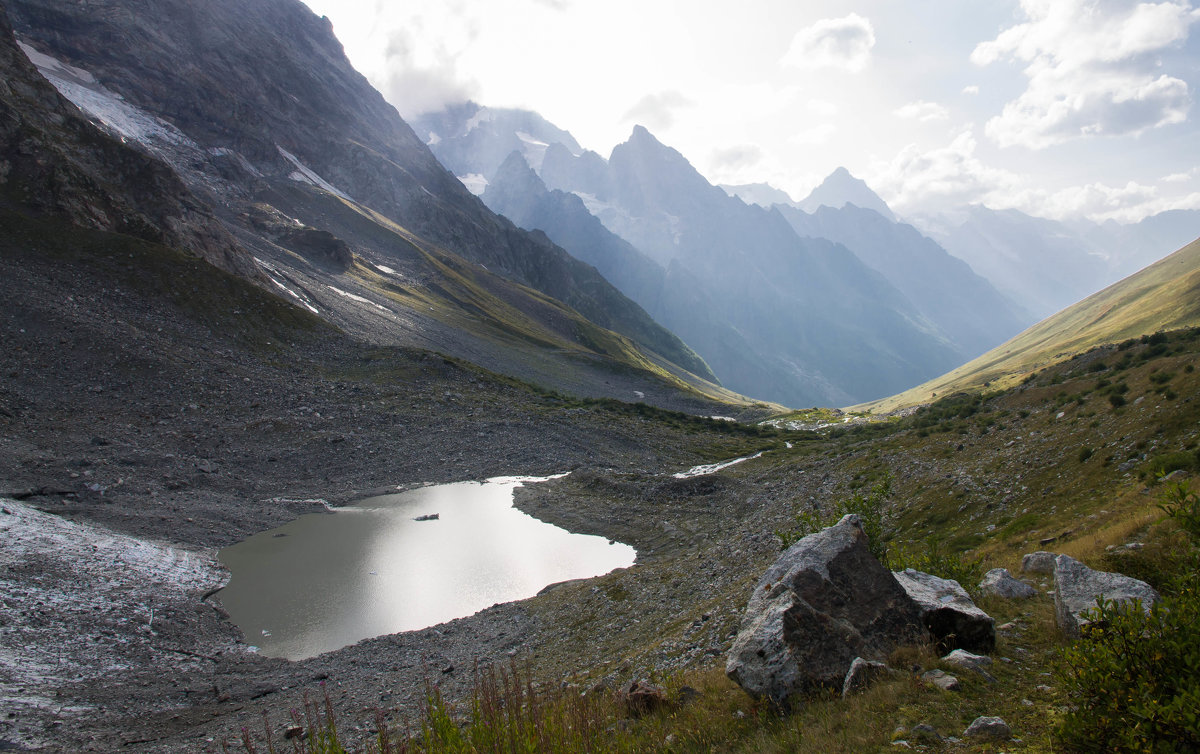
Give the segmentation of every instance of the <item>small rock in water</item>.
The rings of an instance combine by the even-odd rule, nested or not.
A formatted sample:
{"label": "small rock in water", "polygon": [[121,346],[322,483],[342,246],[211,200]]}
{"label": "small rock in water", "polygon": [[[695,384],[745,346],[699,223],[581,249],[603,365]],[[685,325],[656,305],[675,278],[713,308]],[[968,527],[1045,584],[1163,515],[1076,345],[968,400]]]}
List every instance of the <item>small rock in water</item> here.
{"label": "small rock in water", "polygon": [[425,521],[440,520],[440,513],[434,513],[432,514],[427,514],[416,517],[412,520],[417,521]]}

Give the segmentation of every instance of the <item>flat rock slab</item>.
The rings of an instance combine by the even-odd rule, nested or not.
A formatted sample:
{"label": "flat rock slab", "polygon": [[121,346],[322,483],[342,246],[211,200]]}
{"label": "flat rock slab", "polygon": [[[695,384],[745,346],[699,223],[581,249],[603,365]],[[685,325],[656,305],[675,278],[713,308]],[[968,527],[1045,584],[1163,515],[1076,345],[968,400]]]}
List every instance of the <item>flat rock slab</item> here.
{"label": "flat rock slab", "polygon": [[1000,717],[980,716],[975,719],[968,727],[963,734],[964,738],[988,739],[993,740],[1008,740],[1012,737],[1011,730],[1004,720]]}
{"label": "flat rock slab", "polygon": [[976,652],[989,652],[995,647],[995,628],[993,619],[976,606],[958,582],[910,569],[893,573],[896,580],[918,607],[923,623],[938,641],[946,648],[961,648]]}
{"label": "flat rock slab", "polygon": [[960,685],[959,681],[956,677],[945,672],[939,669],[934,669],[924,673],[921,679],[944,691],[954,691],[959,689]]}
{"label": "flat rock slab", "polygon": [[1077,560],[1065,555],[1058,555],[1055,561],[1055,596],[1056,618],[1060,629],[1068,636],[1073,638],[1081,636],[1081,630],[1091,622],[1090,614],[1097,606],[1098,598],[1123,603],[1139,600],[1144,610],[1148,613],[1152,605],[1158,601],[1160,595],[1145,582],[1121,574],[1093,570]]}
{"label": "flat rock slab", "polygon": [[850,514],[835,525],[801,539],[782,554],[760,579],[747,605],[740,630],[729,654],[725,672],[753,697],[767,697],[779,706],[786,706],[790,696],[823,688],[841,690],[854,658],[882,661],[898,646],[920,643],[926,636],[917,608],[887,569],[871,554],[858,516]]}
{"label": "flat rock slab", "polygon": [[1006,568],[996,568],[987,572],[979,584],[979,589],[981,594],[1008,599],[1027,599],[1036,596],[1037,592],[1032,586],[1013,577]]}
{"label": "flat rock slab", "polygon": [[1056,553],[1045,551],[1037,551],[1023,556],[1021,571],[1027,573],[1052,574],[1055,569],[1055,563]]}
{"label": "flat rock slab", "polygon": [[842,687],[842,697],[845,698],[858,691],[865,689],[878,678],[889,674],[890,670],[885,663],[876,661],[866,660],[856,656],[847,672]]}

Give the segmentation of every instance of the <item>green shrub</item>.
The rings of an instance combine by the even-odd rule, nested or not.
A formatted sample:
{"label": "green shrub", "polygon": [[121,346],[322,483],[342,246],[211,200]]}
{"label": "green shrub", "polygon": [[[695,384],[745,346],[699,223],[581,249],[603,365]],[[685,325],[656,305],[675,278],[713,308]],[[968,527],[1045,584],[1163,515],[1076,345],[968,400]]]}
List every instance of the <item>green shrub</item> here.
{"label": "green shrub", "polygon": [[1193,588],[1155,606],[1147,616],[1139,603],[1120,605],[1099,599],[1095,625],[1084,638],[1064,650],[1060,672],[1066,697],[1073,703],[1057,730],[1059,741],[1070,750],[1090,751],[1184,752],[1200,750],[1200,593]]}
{"label": "green shrub", "polygon": [[1080,463],[1084,463],[1091,458],[1094,452],[1094,449],[1086,446],[1080,448],[1077,456]]}
{"label": "green shrub", "polygon": [[939,577],[956,581],[973,597],[977,597],[977,588],[985,572],[981,557],[969,557],[961,552],[953,552],[944,548],[937,539],[927,541],[923,549],[901,551],[893,556],[891,566],[895,571],[910,568]]}
{"label": "green shrub", "polygon": [[1148,470],[1154,477],[1161,477],[1178,470],[1191,470],[1197,466],[1197,458],[1194,453],[1183,451],[1176,451],[1157,455],[1150,460]]}
{"label": "green shrub", "polygon": [[1176,481],[1169,483],[1164,490],[1159,506],[1191,539],[1194,544],[1200,543],[1200,495],[1191,491],[1187,482]]}
{"label": "green shrub", "polygon": [[1118,393],[1113,393],[1108,396],[1109,403],[1115,408],[1123,407],[1126,403],[1124,396]]}
{"label": "green shrub", "polygon": [[838,502],[827,515],[817,510],[799,511],[796,516],[796,526],[790,530],[776,529],[775,534],[781,541],[781,550],[785,550],[802,538],[834,524],[844,516],[851,513],[859,515],[863,529],[867,536],[871,553],[886,567],[890,567],[888,546],[885,540],[883,518],[885,501],[891,490],[891,477],[886,477],[866,494],[856,493],[849,498]]}

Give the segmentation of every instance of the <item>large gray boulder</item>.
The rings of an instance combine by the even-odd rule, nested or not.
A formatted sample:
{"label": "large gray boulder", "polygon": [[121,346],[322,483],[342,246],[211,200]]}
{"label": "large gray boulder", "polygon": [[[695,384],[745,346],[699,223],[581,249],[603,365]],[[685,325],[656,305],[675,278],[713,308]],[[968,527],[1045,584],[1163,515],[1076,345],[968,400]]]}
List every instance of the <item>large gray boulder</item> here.
{"label": "large gray boulder", "polygon": [[894,574],[896,580],[918,607],[923,623],[944,648],[960,648],[975,652],[989,652],[995,647],[995,633],[994,620],[975,605],[968,594],[957,581],[938,577],[909,568]]}
{"label": "large gray boulder", "polygon": [[995,568],[985,574],[979,585],[979,592],[984,595],[994,596],[1010,600],[1019,599],[1027,599],[1036,596],[1037,592],[1032,586],[1013,577],[1006,568]]}
{"label": "large gray boulder", "polygon": [[1052,574],[1054,571],[1054,566],[1056,555],[1055,553],[1046,551],[1037,551],[1032,553],[1028,553],[1023,556],[1021,571],[1027,573]]}
{"label": "large gray boulder", "polygon": [[767,697],[784,708],[791,696],[823,688],[839,690],[855,657],[882,662],[897,647],[922,641],[927,636],[915,606],[892,576],[871,553],[858,516],[850,514],[831,527],[801,539],[782,554],[760,579],[749,601],[740,630],[729,655],[725,672],[753,697]]}
{"label": "large gray boulder", "polygon": [[1122,603],[1140,599],[1143,608],[1147,613],[1159,597],[1158,593],[1146,583],[1123,574],[1097,571],[1066,555],[1058,555],[1055,561],[1055,598],[1056,616],[1059,627],[1070,638],[1080,637],[1081,629],[1093,621],[1090,612],[1096,608],[1098,597]]}

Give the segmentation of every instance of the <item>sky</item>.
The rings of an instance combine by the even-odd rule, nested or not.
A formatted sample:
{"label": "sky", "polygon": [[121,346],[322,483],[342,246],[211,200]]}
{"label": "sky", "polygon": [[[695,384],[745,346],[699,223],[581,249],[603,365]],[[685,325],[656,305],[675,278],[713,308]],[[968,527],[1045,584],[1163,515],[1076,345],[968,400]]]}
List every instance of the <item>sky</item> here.
{"label": "sky", "polygon": [[863,179],[901,215],[932,214],[975,203],[1053,218],[1131,221],[1172,208],[1200,208],[1200,114],[1194,106],[1200,84],[1200,0],[1145,2],[1123,0],[744,0],[736,5],[706,0],[304,0],[319,15],[328,16],[351,61],[406,118],[469,99],[486,106],[533,109],[604,157],[639,124],[679,151],[712,183],[769,183],[800,200],[839,165]]}

